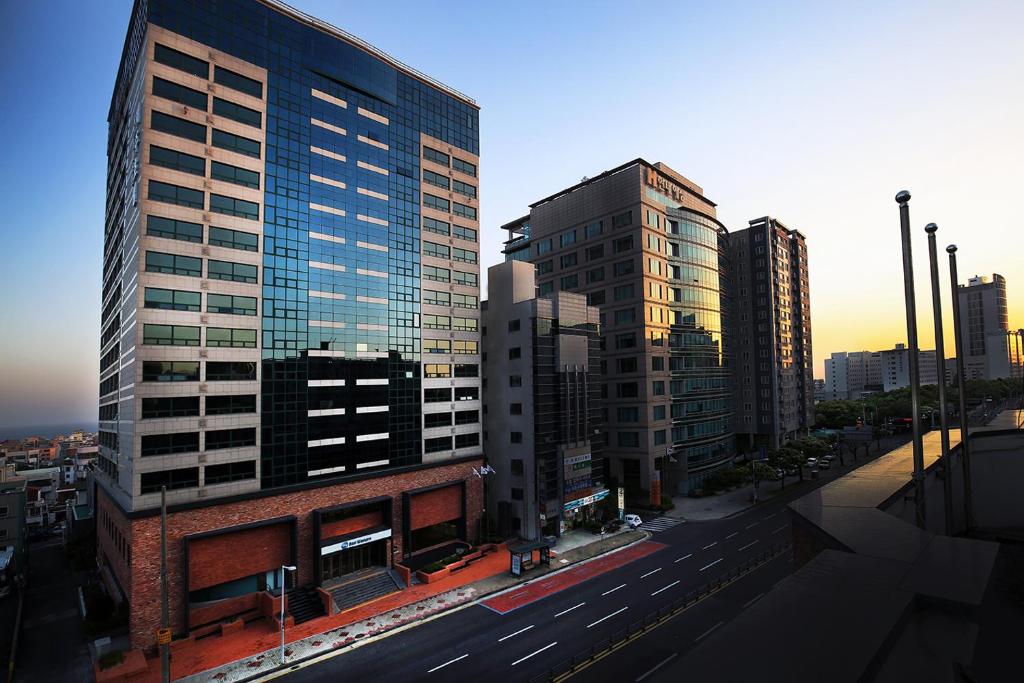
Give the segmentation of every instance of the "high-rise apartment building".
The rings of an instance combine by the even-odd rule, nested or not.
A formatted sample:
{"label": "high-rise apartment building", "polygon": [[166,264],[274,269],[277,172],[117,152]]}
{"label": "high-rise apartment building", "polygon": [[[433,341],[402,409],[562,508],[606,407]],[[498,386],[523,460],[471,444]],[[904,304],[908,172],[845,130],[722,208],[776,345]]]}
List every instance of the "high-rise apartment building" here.
{"label": "high-rise apartment building", "polygon": [[329,588],[360,570],[392,567],[420,551],[465,538],[477,530],[482,491],[473,469],[481,466],[478,210],[478,108],[473,101],[339,29],[273,0],[225,0],[215,3],[138,0],[133,9],[108,117],[108,182],[102,293],[99,489],[97,495],[98,556],[113,593],[130,601],[132,644],[149,646],[159,619],[159,505],[162,486],[167,489],[172,629],[183,634],[259,608],[258,593],[279,587],[281,564],[298,567],[288,585]]}
{"label": "high-rise apartment building", "polygon": [[[824,395],[826,400],[857,400],[872,393],[891,391],[909,386],[909,351],[903,343],[897,343],[894,348],[880,351],[834,352],[825,361],[825,388]],[[920,350],[919,355],[920,381],[922,385],[937,385],[937,369],[935,350]],[[944,374],[948,374],[948,369],[944,369]]]}
{"label": "high-rise apartment building", "polygon": [[508,260],[529,260],[537,268],[538,296],[567,291],[586,294],[588,304],[600,308],[604,416],[609,477],[625,487],[630,499],[660,502],[662,492],[685,492],[716,468],[731,462],[735,450],[725,332],[727,229],[715,218],[716,204],[703,195],[703,189],[665,165],[637,159],[533,203],[528,215],[502,227],[510,232],[505,251]]}
{"label": "high-rise apartment building", "polygon": [[967,379],[992,379],[1014,377],[1021,377],[1023,360],[1021,342],[1022,333],[1018,330],[1011,330],[1009,325],[1006,289],[1006,278],[996,273],[990,277],[976,275],[968,280],[968,285],[958,285],[961,312],[964,317],[961,342],[964,350]]}
{"label": "high-rise apartment building", "polygon": [[776,219],[767,216],[749,221],[749,227],[729,234],[729,265],[735,302],[731,316],[733,353],[735,430],[740,448],[749,451],[759,444],[775,448],[807,431],[814,423],[814,398],[808,265],[806,240],[799,231],[790,229]]}
{"label": "high-rise apartment building", "polygon": [[537,298],[533,264],[512,260],[488,269],[488,298],[482,306],[483,325],[485,429],[488,464],[496,471],[487,480],[487,510],[499,533],[537,541],[542,536],[558,536],[569,527],[594,517],[597,503],[610,494],[604,483],[603,435],[599,399],[601,383],[599,309],[586,305],[586,296],[562,290]]}

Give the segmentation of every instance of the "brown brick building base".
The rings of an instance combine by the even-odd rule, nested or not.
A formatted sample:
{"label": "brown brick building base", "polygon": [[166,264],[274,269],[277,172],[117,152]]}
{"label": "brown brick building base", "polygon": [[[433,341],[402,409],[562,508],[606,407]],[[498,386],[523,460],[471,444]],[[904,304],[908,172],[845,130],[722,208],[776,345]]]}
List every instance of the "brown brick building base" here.
{"label": "brown brick building base", "polygon": [[[168,556],[170,620],[175,637],[189,632],[188,590],[265,570],[263,564],[278,566],[284,556],[298,567],[296,585],[317,584],[319,568],[314,561],[319,551],[313,512],[358,501],[391,497],[391,560],[400,561],[405,555],[403,547],[403,521],[411,512],[402,509],[406,501],[427,500],[431,497],[402,494],[456,483],[464,494],[463,526],[468,540],[476,540],[482,509],[482,480],[472,473],[483,464],[480,458],[398,473],[273,495],[250,496],[240,500],[216,500],[204,506],[191,505],[168,509]],[[123,593],[130,606],[130,635],[133,648],[152,648],[160,619],[160,519],[158,509],[126,514],[100,486],[97,490],[97,553],[102,573]],[[210,541],[211,532],[225,531]],[[205,547],[194,541],[199,534]],[[239,603],[253,602],[251,597]]]}

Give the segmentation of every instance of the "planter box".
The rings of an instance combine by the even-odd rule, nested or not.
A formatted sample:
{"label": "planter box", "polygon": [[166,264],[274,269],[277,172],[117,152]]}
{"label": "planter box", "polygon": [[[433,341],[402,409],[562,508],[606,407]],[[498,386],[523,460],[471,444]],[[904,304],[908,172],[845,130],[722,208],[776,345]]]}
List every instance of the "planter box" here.
{"label": "planter box", "polygon": [[117,665],[103,670],[99,669],[98,663],[94,663],[93,667],[96,683],[120,683],[124,681],[135,680],[144,676],[148,669],[148,665],[142,652],[138,650],[131,650],[123,653],[123,661]]}

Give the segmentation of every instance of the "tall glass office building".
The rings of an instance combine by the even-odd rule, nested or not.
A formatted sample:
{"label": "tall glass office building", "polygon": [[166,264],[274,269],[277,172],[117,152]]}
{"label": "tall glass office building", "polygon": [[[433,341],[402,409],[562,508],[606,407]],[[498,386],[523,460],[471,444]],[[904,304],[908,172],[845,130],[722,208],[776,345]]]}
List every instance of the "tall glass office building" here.
{"label": "tall glass office building", "polygon": [[273,0],[138,0],[134,6],[108,117],[108,194],[104,252],[100,403],[99,556],[112,590],[132,602],[132,643],[150,642],[155,624],[152,577],[139,573],[159,556],[147,535],[165,488],[171,521],[172,628],[182,633],[254,609],[259,592],[278,589],[277,566],[298,565],[292,586],[329,588],[353,577],[414,565],[418,554],[467,539],[479,516],[480,415],[478,109],[474,101],[335,27]]}

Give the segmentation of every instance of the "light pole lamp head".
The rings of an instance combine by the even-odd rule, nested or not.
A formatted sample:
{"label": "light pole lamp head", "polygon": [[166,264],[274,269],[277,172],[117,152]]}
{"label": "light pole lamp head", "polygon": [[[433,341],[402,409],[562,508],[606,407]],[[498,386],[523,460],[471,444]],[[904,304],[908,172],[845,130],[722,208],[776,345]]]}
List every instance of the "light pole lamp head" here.
{"label": "light pole lamp head", "polygon": [[903,190],[898,192],[895,198],[896,202],[903,206],[908,203],[911,198],[911,194],[908,190]]}
{"label": "light pole lamp head", "polygon": [[925,226],[925,230],[929,235],[933,235],[938,229],[938,225],[934,223],[930,223]]}
{"label": "light pole lamp head", "polygon": [[296,571],[296,566],[284,565],[282,565],[282,569],[288,571]]}
{"label": "light pole lamp head", "polygon": [[955,244],[951,244],[946,247],[946,249],[947,253],[951,254],[951,255],[956,253],[957,251],[957,247]]}

